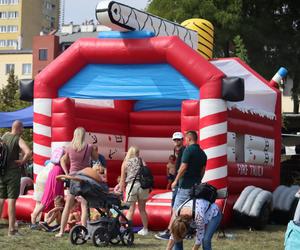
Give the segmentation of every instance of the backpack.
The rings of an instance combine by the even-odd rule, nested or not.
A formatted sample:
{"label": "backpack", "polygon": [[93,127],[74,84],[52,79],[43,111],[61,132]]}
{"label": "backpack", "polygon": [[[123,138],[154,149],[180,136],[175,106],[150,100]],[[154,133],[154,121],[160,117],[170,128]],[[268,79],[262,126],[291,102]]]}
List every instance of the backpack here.
{"label": "backpack", "polygon": [[2,177],[5,173],[7,167],[8,155],[8,150],[9,150],[7,145],[3,142],[0,142],[0,174]]}
{"label": "backpack", "polygon": [[55,149],[54,150],[51,155],[50,161],[54,164],[59,164],[60,162],[61,157],[64,155],[64,149],[63,147],[59,147]]}
{"label": "backpack", "polygon": [[190,198],[193,199],[204,199],[210,202],[210,203],[214,203],[217,197],[217,189],[213,186],[207,183],[202,183],[198,184],[195,184],[192,188],[190,192]]}
{"label": "backpack", "polygon": [[142,189],[149,189],[153,188],[154,184],[154,179],[151,171],[149,167],[145,166],[144,165],[142,160],[140,157],[140,168],[138,173],[139,177],[139,181]]}

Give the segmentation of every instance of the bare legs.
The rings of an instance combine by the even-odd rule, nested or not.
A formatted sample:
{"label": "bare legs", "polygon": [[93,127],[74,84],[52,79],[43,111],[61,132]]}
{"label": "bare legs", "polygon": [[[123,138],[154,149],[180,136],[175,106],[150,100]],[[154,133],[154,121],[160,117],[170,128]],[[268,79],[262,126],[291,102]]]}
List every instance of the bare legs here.
{"label": "bare legs", "polygon": [[[138,206],[142,222],[144,228],[147,229],[148,229],[148,220],[146,210],[145,208],[146,200],[139,200],[138,202]],[[132,202],[126,216],[128,220],[132,220],[134,212],[136,207],[136,203],[134,202]]]}
{"label": "bare legs", "polygon": [[13,232],[17,230],[15,226],[16,218],[16,199],[7,199],[8,203],[8,212],[9,222],[9,226],[8,230],[10,232],[8,233]]}
{"label": "bare legs", "polygon": [[34,210],[32,214],[31,215],[31,224],[35,224],[38,216],[40,216],[40,213],[44,210],[45,206],[39,202],[37,202]]}

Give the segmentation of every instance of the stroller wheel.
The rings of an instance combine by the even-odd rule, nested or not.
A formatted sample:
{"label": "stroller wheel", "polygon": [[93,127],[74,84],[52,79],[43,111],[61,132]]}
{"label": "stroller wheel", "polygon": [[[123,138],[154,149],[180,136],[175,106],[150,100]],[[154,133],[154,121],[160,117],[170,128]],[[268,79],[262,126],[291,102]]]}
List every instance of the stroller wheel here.
{"label": "stroller wheel", "polygon": [[109,244],[110,240],[110,236],[106,229],[107,228],[102,227],[98,227],[94,232],[92,238],[92,239],[94,246],[100,247],[103,246],[107,246]]}
{"label": "stroller wheel", "polygon": [[134,234],[132,230],[133,229],[126,229],[125,231],[121,233],[121,238],[123,245],[128,246],[129,246],[133,245],[134,239]]}
{"label": "stroller wheel", "polygon": [[88,234],[88,230],[83,226],[79,225],[75,225],[71,230],[69,236],[71,243],[75,245],[80,245],[86,243],[87,240],[86,239]]}
{"label": "stroller wheel", "polygon": [[113,245],[118,245],[120,243],[121,239],[119,235],[115,238],[112,238],[109,242]]}

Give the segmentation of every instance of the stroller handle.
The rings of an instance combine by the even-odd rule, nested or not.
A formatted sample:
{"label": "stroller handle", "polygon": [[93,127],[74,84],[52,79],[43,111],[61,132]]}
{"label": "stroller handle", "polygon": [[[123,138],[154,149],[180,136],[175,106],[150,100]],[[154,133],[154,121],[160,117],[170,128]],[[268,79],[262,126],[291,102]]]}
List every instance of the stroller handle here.
{"label": "stroller handle", "polygon": [[61,181],[70,180],[81,182],[84,182],[84,180],[78,177],[67,175],[60,175],[56,176],[56,179]]}

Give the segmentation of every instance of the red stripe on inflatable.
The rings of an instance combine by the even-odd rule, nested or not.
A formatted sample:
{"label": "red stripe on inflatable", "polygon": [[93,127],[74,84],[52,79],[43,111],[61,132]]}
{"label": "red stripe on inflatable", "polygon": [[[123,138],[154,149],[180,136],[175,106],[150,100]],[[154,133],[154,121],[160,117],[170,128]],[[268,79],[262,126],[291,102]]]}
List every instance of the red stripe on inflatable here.
{"label": "red stripe on inflatable", "polygon": [[228,131],[232,131],[236,133],[244,134],[248,134],[258,136],[270,138],[274,138],[275,134],[275,130],[273,126],[258,123],[257,124],[255,120],[252,121],[242,120],[234,118],[228,118]]}
{"label": "red stripe on inflatable", "polygon": [[135,125],[156,125],[154,126],[163,125],[180,125],[180,121],[181,117],[180,112],[176,111],[143,111],[141,112],[131,112],[129,115],[130,124]]}
{"label": "red stripe on inflatable", "polygon": [[34,133],[33,134],[34,142],[36,142],[41,145],[49,147],[51,146],[51,138],[46,136]]}
{"label": "red stripe on inflatable", "polygon": [[227,155],[225,155],[223,156],[217,157],[210,159],[207,160],[206,169],[207,170],[214,169],[218,167],[226,166],[227,164]]}
{"label": "red stripe on inflatable", "polygon": [[40,165],[44,166],[45,161],[50,159],[48,158],[50,157],[46,157],[36,154],[35,152],[33,155],[34,163]]}
{"label": "red stripe on inflatable", "polygon": [[236,118],[241,120],[254,121],[258,123],[262,123],[262,124],[274,126],[274,120],[269,119],[265,117],[261,117],[261,116],[249,113],[244,113],[235,108],[231,110],[228,110],[228,116],[231,118]]}
{"label": "red stripe on inflatable", "polygon": [[73,115],[74,113],[75,101],[73,99],[67,98],[54,98],[52,101],[52,113],[69,113],[71,110]]}
{"label": "red stripe on inflatable", "polygon": [[83,127],[87,130],[85,131],[96,132],[105,133],[109,134],[113,134],[126,135],[128,132],[128,124],[126,123],[119,123],[107,122],[95,120],[91,120],[76,118],[76,125],[79,126]]}
{"label": "red stripe on inflatable", "polygon": [[181,129],[180,125],[172,125],[174,126],[166,125],[161,125],[157,126],[153,125],[132,125],[131,123],[129,130],[129,136],[134,137],[165,137],[170,138],[174,132],[179,131],[181,131]]}
{"label": "red stripe on inflatable", "polygon": [[121,123],[128,123],[128,113],[127,113],[123,111],[119,111],[112,108],[103,108],[90,105],[78,104],[76,104],[75,107],[76,113],[76,117],[82,119],[90,119],[92,120],[96,118],[98,122],[102,122]]}
{"label": "red stripe on inflatable", "polygon": [[221,178],[209,181],[207,182],[209,183],[213,186],[217,188],[218,189],[226,188],[227,186],[227,177],[223,178]]}
{"label": "red stripe on inflatable", "polygon": [[228,176],[235,177],[246,177],[265,178],[270,178],[270,179],[274,177],[274,167],[272,166],[267,166],[255,164],[239,163],[228,163]]}
{"label": "red stripe on inflatable", "polygon": [[245,187],[252,185],[256,186],[269,191],[273,191],[273,181],[275,181],[271,178],[267,178],[249,177],[228,177],[228,189],[231,195],[232,194],[238,194],[242,192]]}
{"label": "red stripe on inflatable", "polygon": [[222,112],[211,115],[205,116],[207,117],[200,118],[200,122],[201,121],[199,125],[200,129],[204,128],[208,126],[213,125],[227,121],[227,111],[223,111],[225,112]]}
{"label": "red stripe on inflatable", "polygon": [[50,128],[51,124],[51,117],[37,113],[34,113],[33,119],[34,123],[43,124],[41,125],[49,126]]}
{"label": "red stripe on inflatable", "polygon": [[185,133],[186,132],[190,130],[198,131],[199,127],[199,116],[181,116],[181,122],[182,126],[181,127],[181,131]]}
{"label": "red stripe on inflatable", "polygon": [[225,134],[222,134],[210,137],[203,140],[202,141],[200,137],[200,142],[201,148],[204,150],[213,147],[217,144],[219,145],[226,144],[227,142],[227,133],[223,133]]}
{"label": "red stripe on inflatable", "polygon": [[69,127],[65,126],[67,127],[53,127],[52,130],[52,141],[55,142],[68,142],[72,140],[73,136],[73,134],[75,126]]}

